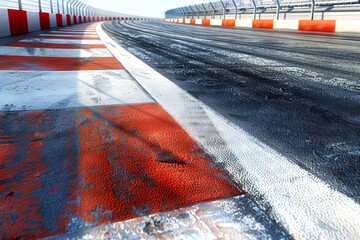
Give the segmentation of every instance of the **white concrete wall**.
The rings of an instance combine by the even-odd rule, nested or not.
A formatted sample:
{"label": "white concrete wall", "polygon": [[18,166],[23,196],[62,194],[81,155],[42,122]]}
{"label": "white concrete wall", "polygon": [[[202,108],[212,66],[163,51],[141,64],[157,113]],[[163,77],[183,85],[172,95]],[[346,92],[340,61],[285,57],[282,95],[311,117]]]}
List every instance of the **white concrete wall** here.
{"label": "white concrete wall", "polygon": [[298,30],[299,22],[299,20],[274,20],[274,29],[283,29]]}
{"label": "white concrete wall", "polygon": [[50,27],[53,28],[57,27],[56,19],[56,15],[54,14],[49,14],[50,22]]}
{"label": "white concrete wall", "polygon": [[8,13],[7,9],[0,9],[0,37],[10,36],[10,28],[9,24]]}
{"label": "white concrete wall", "polygon": [[360,20],[338,20],[336,21],[335,32],[356,32],[360,33]]}
{"label": "white concrete wall", "polygon": [[29,32],[37,31],[41,30],[40,23],[39,13],[37,12],[31,12],[27,11],[27,15],[28,27]]}
{"label": "white concrete wall", "polygon": [[202,19],[195,19],[195,24],[197,24],[201,25],[202,23]]}
{"label": "white concrete wall", "polygon": [[210,21],[210,25],[218,26],[222,26],[222,20],[220,19],[211,19]]}
{"label": "white concrete wall", "polygon": [[246,19],[244,20],[236,20],[235,25],[237,27],[252,28],[252,22],[253,20]]}

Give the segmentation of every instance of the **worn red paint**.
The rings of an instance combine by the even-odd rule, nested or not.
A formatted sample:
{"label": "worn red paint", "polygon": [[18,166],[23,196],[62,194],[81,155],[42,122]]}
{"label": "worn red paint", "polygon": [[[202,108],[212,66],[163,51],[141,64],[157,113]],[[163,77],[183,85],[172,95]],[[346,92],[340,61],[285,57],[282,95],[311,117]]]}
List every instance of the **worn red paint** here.
{"label": "worn red paint", "polygon": [[[41,207],[38,199],[32,197],[32,193],[41,187],[40,183],[38,179],[41,173],[45,171],[45,166],[39,160],[42,155],[40,151],[44,144],[42,140],[31,141],[38,138],[34,135],[38,133],[33,133],[32,135],[18,136],[8,136],[7,143],[0,143],[0,165],[7,163],[7,167],[0,169],[0,174],[2,182],[0,185],[0,205],[2,210],[0,213],[1,218],[0,231],[0,239],[30,239],[40,235],[49,235],[47,229],[42,228],[42,217],[39,211]],[[27,142],[25,147],[26,151],[21,160],[16,164],[13,163],[17,151],[19,147],[17,143],[8,143],[11,142],[20,142],[23,141]],[[44,111],[39,111],[36,113],[40,114]],[[1,138],[7,137],[0,134]],[[28,116],[31,120],[31,115]]]}
{"label": "worn red paint", "polygon": [[[84,184],[89,187],[83,188],[80,194],[81,202],[79,211],[82,218],[88,222],[101,224],[110,221],[118,221],[136,217],[143,214],[148,214],[220,198],[229,197],[242,193],[226,179],[226,173],[211,164],[209,158],[178,124],[156,103],[145,104],[121,106],[98,107],[80,110],[79,125],[78,129],[80,137],[80,155],[79,164]],[[97,211],[100,215],[100,219],[95,219],[91,213]]]}
{"label": "worn red paint", "polygon": [[90,58],[72,58],[50,57],[38,57],[16,56],[0,56],[0,70],[30,70],[37,71],[35,70],[50,71],[58,71],[81,70],[115,70],[124,69],[123,65],[119,63],[116,59],[112,57]]}

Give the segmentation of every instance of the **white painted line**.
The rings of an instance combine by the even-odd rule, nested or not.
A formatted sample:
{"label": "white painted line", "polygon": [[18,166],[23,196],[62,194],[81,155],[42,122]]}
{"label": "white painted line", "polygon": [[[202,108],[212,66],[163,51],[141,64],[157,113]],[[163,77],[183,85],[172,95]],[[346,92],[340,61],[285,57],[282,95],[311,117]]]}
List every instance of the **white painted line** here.
{"label": "white painted line", "polygon": [[[156,236],[156,239],[254,239],[287,239],[286,235],[283,231],[274,229],[275,224],[271,219],[267,218],[265,213],[251,200],[246,196],[238,196],[233,198],[201,203],[186,207],[174,210],[131,219],[121,222],[109,223],[96,227],[91,228],[75,233],[65,234],[61,236],[56,236],[60,239],[109,239],[105,236],[115,236],[121,232],[121,239],[155,239],[149,238],[147,226],[156,226],[152,228],[152,236]],[[74,223],[83,219],[75,218]]]}
{"label": "white painted line", "polygon": [[34,110],[47,109],[56,109],[74,107],[80,107],[110,105],[127,104],[144,103],[153,102],[153,98],[149,97],[133,78],[130,76],[126,70],[120,70],[116,71],[80,71],[48,72],[37,71],[39,72],[25,71],[0,71],[1,78],[0,93],[0,111]]}
{"label": "white painted line", "polygon": [[264,204],[271,207],[269,210],[276,220],[281,224],[297,239],[360,239],[360,206],[350,198],[332,188],[324,182],[315,177],[272,149],[250,135],[218,114],[214,111],[128,52],[105,34],[100,25],[97,29],[100,37],[108,48],[115,56],[154,99],[188,132],[190,136],[212,156],[225,167],[235,181],[243,185],[245,190]]}
{"label": "white painted line", "polygon": [[37,36],[44,37],[57,37],[62,38],[60,37],[71,38],[98,38],[98,35],[89,35],[91,34],[85,35],[74,35],[58,34],[40,34]]}
{"label": "white painted line", "polygon": [[112,54],[106,49],[63,49],[41,48],[34,48],[18,47],[0,46],[0,55],[11,56],[26,56],[49,57],[56,57],[79,58],[100,57],[112,57]]}
{"label": "white painted line", "polygon": [[29,38],[27,39],[22,40],[19,42],[25,42],[42,43],[46,43],[65,44],[86,44],[90,45],[94,44],[102,44],[104,43],[100,40],[82,40],[64,39],[53,39],[35,38]]}
{"label": "white painted line", "polygon": [[86,32],[70,31],[50,31],[50,33],[55,34],[73,35],[80,35],[89,34],[93,34],[97,36],[96,32],[94,31],[90,32]]}

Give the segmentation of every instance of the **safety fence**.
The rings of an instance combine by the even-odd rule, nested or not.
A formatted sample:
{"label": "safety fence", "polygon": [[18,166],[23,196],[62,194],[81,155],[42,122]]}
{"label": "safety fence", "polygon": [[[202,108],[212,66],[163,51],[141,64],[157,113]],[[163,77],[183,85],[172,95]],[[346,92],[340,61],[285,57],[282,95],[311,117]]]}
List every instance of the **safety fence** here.
{"label": "safety fence", "polygon": [[[261,18],[261,14],[273,13],[271,18],[279,20],[282,13],[284,19],[286,19],[286,15],[293,13],[302,13],[301,17],[307,16],[308,19],[313,20],[317,9],[323,14],[328,11],[335,11],[341,8],[339,11],[355,11],[360,12],[360,0],[220,0],[220,1],[180,7],[166,11],[165,18],[196,18],[200,19],[213,18],[211,19],[220,18],[229,18],[240,19],[246,15],[251,15],[251,18],[256,20]],[[323,15],[321,19],[323,21]]]}

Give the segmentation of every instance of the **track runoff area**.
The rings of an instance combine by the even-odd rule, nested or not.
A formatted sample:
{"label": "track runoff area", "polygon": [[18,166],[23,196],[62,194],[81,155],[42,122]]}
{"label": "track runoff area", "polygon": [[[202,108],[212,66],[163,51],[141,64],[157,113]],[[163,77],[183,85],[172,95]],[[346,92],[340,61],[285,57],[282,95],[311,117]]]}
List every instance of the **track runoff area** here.
{"label": "track runoff area", "polygon": [[0,238],[83,237],[94,238],[107,237],[161,237],[176,238],[182,236],[228,238],[248,237],[261,238],[298,238],[307,237],[346,238],[359,237],[359,206],[354,200],[334,189],[275,150],[247,133],[242,128],[220,115],[210,107],[192,96],[124,49],[108,36],[98,24],[85,24],[55,30],[1,46],[0,62],[2,85],[0,89],[0,153],[2,178],[0,182],[1,206]]}

